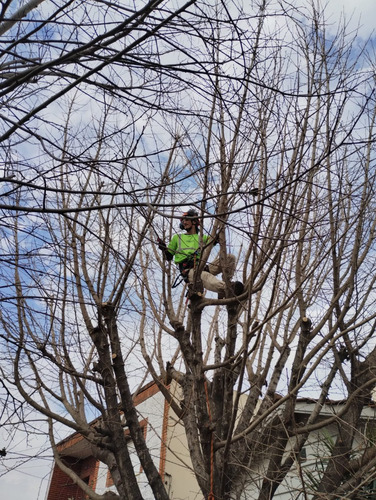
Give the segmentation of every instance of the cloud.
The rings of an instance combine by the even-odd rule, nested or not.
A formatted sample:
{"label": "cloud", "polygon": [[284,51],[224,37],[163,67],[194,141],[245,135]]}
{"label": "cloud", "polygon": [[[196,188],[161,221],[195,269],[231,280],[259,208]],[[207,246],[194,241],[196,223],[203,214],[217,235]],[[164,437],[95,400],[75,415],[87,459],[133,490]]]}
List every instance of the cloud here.
{"label": "cloud", "polygon": [[350,30],[355,30],[359,28],[359,32],[358,33],[361,38],[366,39],[373,35],[375,30],[374,19],[376,12],[376,5],[374,0],[359,0],[355,3],[351,0],[329,0],[326,7],[326,11],[329,15],[331,20],[338,20],[344,15]]}

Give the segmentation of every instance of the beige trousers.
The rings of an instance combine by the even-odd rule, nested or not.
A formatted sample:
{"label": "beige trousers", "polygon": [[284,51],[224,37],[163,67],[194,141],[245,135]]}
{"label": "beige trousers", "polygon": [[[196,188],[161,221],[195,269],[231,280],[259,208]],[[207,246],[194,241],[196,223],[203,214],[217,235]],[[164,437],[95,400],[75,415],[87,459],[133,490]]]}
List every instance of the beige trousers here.
{"label": "beige trousers", "polygon": [[[209,271],[202,271],[201,276],[201,280],[205,289],[209,290],[216,293],[224,292],[225,288],[225,282],[219,279],[215,276],[223,272],[220,263],[219,256],[213,262],[209,264]],[[235,271],[236,260],[234,255],[228,254],[226,257],[226,267],[230,280],[233,276]],[[188,274],[188,279],[191,284],[194,280],[195,269],[191,269]]]}

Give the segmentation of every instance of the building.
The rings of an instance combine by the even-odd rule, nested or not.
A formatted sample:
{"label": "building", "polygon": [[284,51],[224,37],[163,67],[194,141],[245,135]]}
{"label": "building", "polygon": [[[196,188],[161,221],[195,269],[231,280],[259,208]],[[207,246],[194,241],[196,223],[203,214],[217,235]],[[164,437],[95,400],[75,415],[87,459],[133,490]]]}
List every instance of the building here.
{"label": "building", "polygon": [[[338,435],[338,420],[341,421],[341,415],[347,400],[328,400],[321,406],[319,418],[314,422],[318,424],[325,421],[326,425],[311,431],[301,451],[273,496],[273,499],[284,500],[308,500],[315,496],[317,486],[325,470]],[[369,405],[363,408],[359,427],[354,430],[353,450],[352,458],[360,457],[366,449],[372,447],[376,440],[376,404],[371,401]],[[268,460],[264,459],[250,476],[248,481],[244,483],[239,500],[258,500],[260,487],[268,469]],[[304,427],[317,403],[315,399],[301,398],[296,401],[295,412],[295,426]],[[363,498],[369,500],[376,500],[376,480],[370,483],[365,482],[362,488],[363,496],[351,497],[352,498]],[[286,460],[294,448],[296,438],[291,436],[283,454]]]}
{"label": "building", "polygon": [[[183,427],[174,416],[163,396],[159,391],[155,383],[149,383],[135,395],[135,404],[140,417],[140,422],[144,429],[146,442],[152,454],[156,458],[159,470],[171,498],[185,500],[191,500],[201,498],[198,486],[190,466],[190,460]],[[66,464],[72,469],[99,494],[103,494],[107,490],[114,489],[110,475],[106,465],[98,461],[91,456],[90,447],[80,434],[75,433],[59,443],[58,449]],[[46,500],[83,500],[85,496],[82,490],[55,464],[52,471]],[[136,453],[131,454],[144,500],[154,498],[145,476],[139,463]],[[130,440],[129,446],[133,446]]]}
{"label": "building", "polygon": [[[154,383],[148,383],[135,397],[135,403],[145,435],[147,445],[155,460],[171,500],[201,500],[202,496],[192,470],[184,429]],[[274,496],[280,500],[294,500],[310,498],[314,482],[318,479],[325,461],[330,454],[330,447],[337,435],[336,423],[334,418],[331,424],[311,433],[295,464],[290,470]],[[75,433],[59,443],[58,448],[66,463],[70,467],[99,494],[114,488],[107,466],[91,456],[90,447],[80,434]],[[46,500],[82,500],[86,498],[82,490],[63,472],[55,465],[52,471]],[[376,434],[376,409],[374,404],[363,409],[362,428],[358,430],[354,444],[354,454],[368,446],[365,442],[371,434],[374,441]],[[259,487],[266,471],[268,462],[267,458],[258,464],[257,470],[250,472],[249,480],[242,485],[240,500],[257,500]],[[153,495],[136,454],[131,452],[134,466],[144,500],[153,500]],[[304,425],[317,401],[307,399],[299,399],[296,406],[296,423]],[[320,413],[320,419],[334,416],[343,409],[344,401],[327,401],[323,406]],[[286,449],[286,457],[295,442],[292,437]]]}

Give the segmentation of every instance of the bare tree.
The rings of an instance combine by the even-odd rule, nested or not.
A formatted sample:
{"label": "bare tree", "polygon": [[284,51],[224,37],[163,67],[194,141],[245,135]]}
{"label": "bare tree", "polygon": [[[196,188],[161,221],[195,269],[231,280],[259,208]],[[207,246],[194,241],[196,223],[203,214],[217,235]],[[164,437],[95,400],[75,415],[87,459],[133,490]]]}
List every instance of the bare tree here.
{"label": "bare tree", "polygon": [[[299,40],[295,54],[299,68],[289,90],[285,92],[285,51],[274,55],[272,69],[267,75],[258,63],[265,49],[265,39],[254,35],[248,70],[253,79],[264,83],[255,90],[245,81],[235,107],[234,96],[219,75],[213,84],[212,121],[208,121],[202,147],[193,163],[206,166],[195,174],[202,201],[195,205],[200,208],[212,235],[219,234],[223,262],[230,244],[238,251],[239,265],[249,292],[238,298],[192,300],[189,310],[176,300],[169,268],[165,269],[164,302],[171,327],[167,326],[163,315],[159,320],[162,330],[176,339],[181,349],[184,370],[175,368],[168,360],[156,359],[154,367],[151,353],[144,352],[156,380],[171,377],[182,386],[183,398],[179,415],[184,424],[196,477],[206,498],[246,498],[247,486],[256,485],[252,498],[269,499],[295,467],[311,431],[326,427],[334,420],[338,428],[338,436],[323,474],[315,483],[302,482],[298,491],[324,498],[353,497],[361,486],[373,479],[375,471],[367,460],[372,452],[366,445],[364,459],[353,462],[352,451],[363,408],[369,403],[375,382],[373,333],[375,317],[372,306],[374,285],[373,266],[374,223],[373,212],[374,171],[371,163],[374,105],[371,89],[363,80],[358,82],[350,45],[341,31],[329,44],[319,13],[311,25],[296,24]],[[301,395],[315,396],[317,401],[309,418],[297,425],[296,404]],[[340,415],[325,418],[322,411],[325,400],[338,394],[347,401]],[[149,286],[151,279],[144,279],[147,301],[151,304],[156,294]],[[362,88],[360,100],[347,90],[359,84]],[[265,18],[260,18],[257,33],[263,33]],[[206,313],[214,322],[208,329]],[[295,445],[287,452],[293,436]],[[227,308],[218,313],[219,303]]]}
{"label": "bare tree", "polygon": [[[7,14],[11,4],[3,6],[0,31],[9,37],[3,53],[1,96],[4,107],[1,135],[4,170],[1,204],[3,243],[1,338],[9,362],[2,367],[3,388],[45,417],[55,461],[92,498],[141,498],[123,433],[126,425],[156,499],[168,497],[147,448],[131,397],[132,389],[151,375],[185,427],[193,469],[205,499],[245,498],[253,486],[259,500],[272,498],[299,461],[299,455],[313,432],[335,423],[338,435],[324,469],[313,483],[303,469],[294,489],[317,498],[354,498],[374,474],[375,447],[366,445],[355,459],[352,453],[356,429],[376,383],[374,343],[374,174],[373,159],[375,105],[373,70],[358,72],[360,56],[343,26],[334,35],[328,32],[323,12],[314,5],[297,10],[262,1],[250,9],[240,3],[211,5],[192,1],[172,9],[169,3],[150,2],[137,11],[116,3],[56,4],[30,19]],[[202,230],[219,239],[219,258],[225,265],[228,253],[235,253],[246,290],[239,298],[231,295],[230,278],[225,271],[226,298],[193,296],[187,308],[184,286],[174,287],[176,268],[164,261],[156,246],[157,237],[170,239],[182,209],[187,203],[201,212]],[[110,468],[117,492],[98,496],[63,462],[56,444],[59,427],[81,433],[92,447],[93,455]],[[297,422],[297,405],[301,396],[315,397],[314,410],[305,420]],[[346,400],[339,414],[328,417],[322,410],[325,401],[336,396]],[[132,355],[142,353],[146,370],[138,380],[132,365]],[[198,288],[200,272],[214,251],[212,242],[204,251],[196,273]],[[172,379],[181,386],[182,402],[174,401],[167,382]],[[100,417],[101,426],[91,425],[93,417]],[[145,318],[153,318],[149,329]],[[2,418],[12,420],[11,411]]]}

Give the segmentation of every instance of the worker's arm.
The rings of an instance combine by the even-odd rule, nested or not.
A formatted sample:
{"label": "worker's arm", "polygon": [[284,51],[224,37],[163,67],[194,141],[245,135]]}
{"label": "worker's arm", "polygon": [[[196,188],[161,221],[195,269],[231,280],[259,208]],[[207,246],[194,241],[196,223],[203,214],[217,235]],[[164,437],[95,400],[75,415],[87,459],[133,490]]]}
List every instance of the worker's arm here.
{"label": "worker's arm", "polygon": [[164,256],[167,261],[171,261],[173,259],[173,255],[168,249],[166,245],[162,240],[158,239],[158,245],[159,249],[163,252]]}

